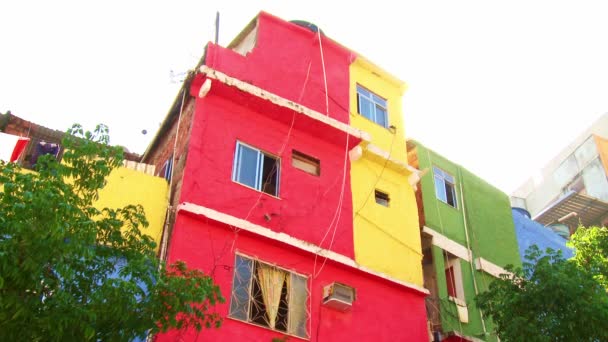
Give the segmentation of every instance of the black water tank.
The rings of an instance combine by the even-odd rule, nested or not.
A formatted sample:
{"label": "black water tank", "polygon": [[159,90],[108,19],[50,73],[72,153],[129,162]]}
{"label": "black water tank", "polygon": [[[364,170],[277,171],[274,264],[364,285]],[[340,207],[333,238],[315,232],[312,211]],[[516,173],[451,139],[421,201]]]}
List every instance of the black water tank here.
{"label": "black water tank", "polygon": [[300,20],[291,20],[290,22],[302,27],[306,28],[310,30],[315,33],[316,33],[320,30],[321,33],[321,34],[325,35],[323,31],[322,30],[321,31],[318,26],[312,23],[306,21]]}

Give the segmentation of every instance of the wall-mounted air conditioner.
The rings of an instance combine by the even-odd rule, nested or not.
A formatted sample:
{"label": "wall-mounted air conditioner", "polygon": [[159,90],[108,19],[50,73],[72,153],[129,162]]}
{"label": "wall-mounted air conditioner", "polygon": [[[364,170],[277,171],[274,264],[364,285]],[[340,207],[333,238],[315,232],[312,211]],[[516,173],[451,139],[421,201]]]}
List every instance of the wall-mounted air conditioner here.
{"label": "wall-mounted air conditioner", "polygon": [[355,289],[349,286],[339,283],[335,282],[328,285],[323,288],[323,305],[344,312],[350,310],[355,299],[356,298]]}

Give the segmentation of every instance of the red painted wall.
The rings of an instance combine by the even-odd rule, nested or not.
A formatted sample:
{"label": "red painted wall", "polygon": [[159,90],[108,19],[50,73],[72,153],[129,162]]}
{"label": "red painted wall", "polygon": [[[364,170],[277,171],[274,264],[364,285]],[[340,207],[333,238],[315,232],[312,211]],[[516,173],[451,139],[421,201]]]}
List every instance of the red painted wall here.
{"label": "red painted wall", "polygon": [[[328,230],[339,206],[342,182],[345,176],[344,194],[334,242],[330,249],[354,259],[352,216],[352,201],[349,162],[344,166],[345,146],[329,143],[296,129],[289,130],[290,126],[271,119],[247,107],[211,93],[207,97],[197,100],[195,119],[193,123],[180,202],[189,202],[229,214],[318,245]],[[279,199],[231,181],[233,162],[237,140],[274,155],[281,156],[280,185]],[[313,176],[291,166],[291,157],[293,149],[319,159],[321,167],[320,176]],[[322,246],[328,248],[333,232],[333,227]],[[269,222],[264,217],[265,213],[272,216]],[[284,144],[283,154],[279,153]]]}
{"label": "red painted wall", "polygon": [[[353,215],[349,160],[344,164],[345,152],[359,142],[351,139],[348,149],[344,133],[213,80],[210,92],[202,99],[196,96],[203,79],[200,75],[193,80],[191,94],[196,97],[187,156],[179,201],[192,203],[234,216],[354,258],[353,235]],[[311,341],[428,341],[424,300],[421,294],[352,268],[328,262],[317,279],[308,281],[312,292]],[[323,113],[325,109],[325,94],[317,34],[266,14],[260,13],[257,46],[245,57],[213,44],[209,44],[205,63],[215,69]],[[230,227],[206,218],[178,213],[171,237],[168,252],[169,262],[181,260],[212,275],[228,302],[216,308],[223,317],[227,317],[233,273],[234,253],[237,251],[303,274],[311,275],[315,266],[314,256],[244,231],[237,233]],[[234,156],[237,140],[281,158],[279,199],[231,181]],[[349,123],[349,66],[352,57],[351,52],[323,36],[322,41],[326,67],[330,100],[330,117]],[[204,330],[198,338],[210,341],[268,341],[282,334],[260,327],[226,318],[220,330]],[[322,287],[336,280],[357,288],[357,300],[351,312],[342,313],[320,306]],[[320,176],[314,176],[292,167],[291,157],[293,149],[321,160]],[[157,336],[160,341],[196,340],[196,333],[185,331]],[[334,241],[330,246],[333,230],[329,230],[337,210],[341,210],[337,222]],[[317,268],[323,262],[319,257]]]}
{"label": "red painted wall", "polygon": [[[325,89],[320,45],[318,35],[307,29],[275,17],[262,11],[258,18],[258,31],[256,47],[246,57],[214,44],[208,44],[205,65],[252,84],[317,111],[326,114]],[[345,123],[349,123],[349,66],[355,56],[352,52],[321,34],[321,44],[323,51],[329,98],[329,116]]]}
{"label": "red painted wall", "polygon": [[[322,271],[316,279],[309,278],[309,288],[312,292],[310,323],[312,328],[309,332],[312,341],[428,341],[424,301],[422,295],[353,269],[327,262]],[[189,214],[179,213],[172,238],[173,242],[169,253],[171,262],[178,260],[186,260],[190,267],[198,268],[213,275],[227,302],[216,307],[217,312],[224,317],[228,316],[234,260],[234,252],[256,257],[260,260],[270,262],[287,269],[306,275],[312,275],[314,266],[314,257],[300,252],[290,247],[283,247],[269,241],[242,231],[237,234],[230,227],[203,217],[197,217]],[[202,331],[198,337],[201,341],[271,341],[273,337],[281,337],[280,333],[229,318],[225,318],[221,328]],[[357,292],[357,298],[350,312],[343,313],[321,306],[322,287],[335,281],[354,286]],[[176,341],[182,338],[186,341],[194,341],[197,336],[195,331],[181,331],[158,336],[158,341]],[[317,261],[317,271],[323,262],[319,257]],[[293,336],[290,340],[301,340]]]}

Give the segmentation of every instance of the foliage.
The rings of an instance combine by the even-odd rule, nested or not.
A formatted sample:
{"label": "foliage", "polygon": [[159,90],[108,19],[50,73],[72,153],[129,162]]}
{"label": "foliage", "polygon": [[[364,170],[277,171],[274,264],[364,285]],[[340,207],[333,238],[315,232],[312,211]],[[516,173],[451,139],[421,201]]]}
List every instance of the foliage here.
{"label": "foliage", "polygon": [[580,267],[585,269],[592,273],[595,279],[607,289],[608,289],[608,227],[579,227],[576,232],[571,238],[569,245],[574,248],[576,252],[573,259]]}
{"label": "foliage", "polygon": [[108,128],[99,125],[92,133],[75,124],[62,141],[65,150],[61,164],[48,155],[40,157],[37,164],[37,172],[26,172],[14,164],[0,163],[0,341],[54,341],[127,340],[170,329],[191,327],[199,330],[203,327],[218,326],[221,322],[217,314],[210,312],[210,306],[225,301],[211,278],[180,263],[166,267],[156,257],[154,241],[141,231],[148,225],[142,206],[131,205],[117,209],[95,209],[93,203],[111,171],[122,163],[123,150],[108,146]]}
{"label": "foliage", "polygon": [[550,249],[543,253],[534,245],[527,252],[523,269],[507,267],[516,276],[512,277],[505,275],[490,284],[489,291],[479,294],[477,298],[477,304],[484,313],[492,319],[496,326],[496,332],[502,341],[608,341],[608,330],[605,325],[608,320],[608,296],[604,287],[594,279],[594,274],[588,269],[580,267],[575,261],[562,259],[561,252],[556,252]]}

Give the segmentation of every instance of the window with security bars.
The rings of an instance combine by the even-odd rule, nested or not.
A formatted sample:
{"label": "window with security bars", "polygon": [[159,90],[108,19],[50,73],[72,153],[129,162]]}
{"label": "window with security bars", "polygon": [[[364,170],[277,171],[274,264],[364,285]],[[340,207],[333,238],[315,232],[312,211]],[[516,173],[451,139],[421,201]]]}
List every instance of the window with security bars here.
{"label": "window with security bars", "polygon": [[447,172],[437,167],[433,167],[436,197],[443,202],[457,209],[457,203],[454,177]]}
{"label": "window with security bars", "polygon": [[308,339],[307,323],[309,316],[307,304],[309,294],[306,277],[288,271],[266,263],[236,254],[229,317]]}

